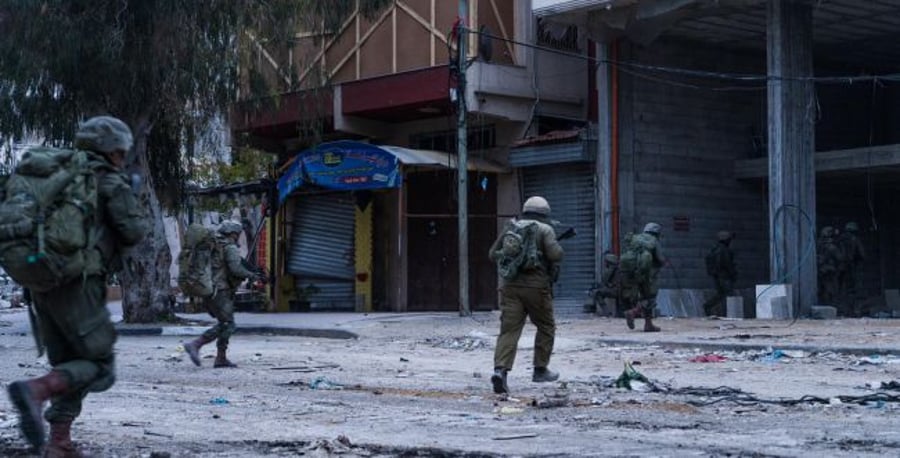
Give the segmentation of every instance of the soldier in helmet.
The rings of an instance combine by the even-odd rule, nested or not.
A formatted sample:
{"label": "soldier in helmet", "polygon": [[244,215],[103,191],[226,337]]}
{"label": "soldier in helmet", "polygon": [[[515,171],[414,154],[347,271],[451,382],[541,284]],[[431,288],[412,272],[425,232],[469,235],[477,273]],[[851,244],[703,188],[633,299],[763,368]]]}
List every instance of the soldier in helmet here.
{"label": "soldier in helmet", "polygon": [[[558,374],[548,368],[555,337],[555,323],[551,290],[551,273],[562,260],[563,253],[550,220],[550,206],[543,197],[536,196],[526,199],[522,209],[522,213],[517,221],[520,226],[530,228],[532,236],[525,238],[534,245],[523,249],[533,251],[542,262],[525,266],[504,278],[501,288],[501,326],[494,354],[494,372],[491,379],[494,393],[508,393],[507,374],[513,367],[519,339],[527,316],[538,329],[535,337],[533,363],[534,367],[532,378],[533,382],[551,382],[558,379]],[[501,265],[504,247],[504,233],[490,247],[489,255],[491,260]]]}
{"label": "soldier in helmet", "polygon": [[201,347],[210,342],[216,341],[217,353],[214,363],[214,368],[232,368],[237,366],[227,358],[227,350],[230,338],[236,328],[234,317],[234,298],[237,288],[246,278],[263,278],[262,274],[251,271],[244,267],[237,244],[240,235],[243,229],[242,224],[229,220],[221,222],[218,231],[217,242],[220,254],[212,257],[212,267],[215,289],[215,293],[204,300],[204,305],[209,314],[217,319],[218,323],[206,331],[198,338],[184,345],[185,350],[194,364],[200,367],[201,363],[199,354]]}
{"label": "soldier in helmet", "polygon": [[715,284],[715,295],[704,303],[704,310],[707,316],[722,316],[724,309],[723,305],[728,295],[732,294],[737,275],[734,254],[729,245],[733,239],[733,233],[729,231],[718,231],[717,236],[717,242],[707,255],[705,260],[707,272],[713,279]]}
{"label": "soldier in helmet", "polygon": [[842,294],[848,300],[851,311],[855,315],[859,314],[857,301],[860,299],[859,295],[861,290],[862,278],[862,265],[866,258],[865,251],[862,243],[858,236],[859,226],[854,222],[846,223],[844,232],[839,235],[837,242],[842,254],[842,264],[839,270],[839,287]]}
{"label": "soldier in helmet", "polygon": [[642,316],[644,320],[644,332],[659,332],[660,328],[652,324],[658,289],[656,282],[659,270],[665,265],[666,261],[661,252],[660,239],[661,225],[652,222],[646,224],[641,234],[634,235],[624,249],[619,261],[619,267],[622,277],[622,300],[633,307],[625,312],[626,322],[629,329],[634,329],[634,319]]}
{"label": "soldier in helmet", "polygon": [[835,239],[835,232],[834,228],[830,226],[826,226],[821,230],[817,243],[817,252],[818,296],[822,304],[833,304],[837,297],[839,285],[838,273],[843,261],[843,256],[839,247]]}
{"label": "soldier in helmet", "polygon": [[[100,237],[86,253],[83,274],[73,281],[48,291],[31,291],[41,339],[46,348],[51,370],[43,376],[11,383],[8,387],[8,394],[19,414],[20,430],[33,447],[38,448],[46,444],[44,418],[50,425],[50,438],[44,449],[44,456],[80,456],[71,440],[70,430],[73,421],[80,415],[84,398],[91,392],[101,392],[110,388],[115,381],[114,360],[114,345],[116,334],[106,306],[107,277],[122,268],[122,250],[140,243],[147,230],[146,217],[132,189],[130,178],[122,172],[126,152],[131,149],[133,140],[130,128],[118,118],[98,115],[82,123],[76,133],[74,146],[87,152],[89,166],[95,173],[97,184],[97,216],[94,231]],[[50,406],[44,412],[44,406],[49,400]]]}

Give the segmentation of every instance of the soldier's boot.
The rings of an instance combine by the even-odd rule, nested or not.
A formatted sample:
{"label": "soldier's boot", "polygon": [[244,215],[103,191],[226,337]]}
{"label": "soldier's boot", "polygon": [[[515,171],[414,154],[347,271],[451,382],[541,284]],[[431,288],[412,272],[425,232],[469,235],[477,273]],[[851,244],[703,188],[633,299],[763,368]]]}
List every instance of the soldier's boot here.
{"label": "soldier's boot", "polygon": [[634,329],[635,327],[634,320],[642,316],[642,307],[636,306],[625,312],[626,324],[629,329]]}
{"label": "soldier's boot", "polygon": [[646,332],[660,332],[661,328],[658,327],[653,325],[651,315],[652,314],[646,313],[644,324],[644,328],[643,331]]}
{"label": "soldier's boot", "polygon": [[49,442],[45,448],[42,456],[45,458],[80,458],[83,456],[75,447],[71,440],[71,428],[72,420],[61,422],[54,422],[50,424],[50,438]]}
{"label": "soldier's boot", "polygon": [[19,424],[22,434],[33,447],[38,448],[45,443],[45,428],[42,416],[44,403],[52,397],[60,395],[69,391],[69,383],[65,375],[61,371],[53,370],[44,376],[24,381],[18,381],[11,383],[8,387],[8,393],[11,401],[19,413]]}
{"label": "soldier's boot", "polygon": [[188,343],[183,345],[183,346],[191,361],[197,366],[201,366],[201,360],[199,354],[201,347],[212,341],[214,339],[210,339],[204,336],[201,336]]}
{"label": "soldier's boot", "polygon": [[226,353],[227,353],[227,346],[219,346],[217,350],[217,354],[214,363],[214,368],[236,368],[237,365],[228,360]]}
{"label": "soldier's boot", "polygon": [[551,382],[555,381],[559,378],[559,374],[545,367],[535,367],[533,373],[532,381],[540,383],[545,382]]}
{"label": "soldier's boot", "polygon": [[491,378],[491,382],[493,386],[494,393],[499,394],[508,394],[509,392],[507,381],[507,370],[501,367],[494,368],[494,372]]}

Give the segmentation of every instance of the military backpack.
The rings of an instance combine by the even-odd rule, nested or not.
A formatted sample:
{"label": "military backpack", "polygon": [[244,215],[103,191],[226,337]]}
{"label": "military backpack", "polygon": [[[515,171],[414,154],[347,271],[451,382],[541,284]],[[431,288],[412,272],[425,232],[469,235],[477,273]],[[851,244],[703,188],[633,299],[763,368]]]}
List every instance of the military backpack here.
{"label": "military backpack", "polygon": [[516,277],[520,272],[534,269],[541,265],[541,254],[537,247],[537,222],[532,220],[511,220],[506,225],[501,236],[499,251],[500,255],[497,260],[498,270],[502,278],[509,280]]}
{"label": "military backpack", "polygon": [[214,231],[198,223],[193,223],[185,230],[183,245],[178,257],[179,274],[177,280],[178,286],[185,295],[196,297],[207,297],[215,294],[215,284],[213,276],[213,259],[217,256],[222,256],[222,250],[216,239]]}
{"label": "military backpack", "polygon": [[653,254],[651,250],[655,247],[651,236],[646,234],[638,234],[631,236],[626,236],[626,240],[619,261],[619,268],[623,273],[635,278],[642,277],[649,277],[653,266]]}
{"label": "military backpack", "polygon": [[86,151],[43,147],[34,147],[25,152],[13,173],[5,183],[3,199],[0,203],[0,265],[18,284],[37,292],[45,292],[65,284],[88,273],[102,270],[99,254],[95,249],[101,235],[97,212],[98,198],[97,173],[113,169],[91,158]]}

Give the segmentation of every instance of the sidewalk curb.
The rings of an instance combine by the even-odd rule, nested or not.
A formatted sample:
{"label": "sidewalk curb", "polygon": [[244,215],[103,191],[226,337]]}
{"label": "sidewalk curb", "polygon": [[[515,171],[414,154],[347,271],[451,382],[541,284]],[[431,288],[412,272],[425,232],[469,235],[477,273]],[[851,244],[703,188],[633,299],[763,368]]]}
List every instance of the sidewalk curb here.
{"label": "sidewalk curb", "polygon": [[[238,326],[236,330],[237,334],[271,335],[305,337],[339,339],[358,339],[358,335],[350,331],[342,330],[303,328],[290,328],[267,326]],[[156,326],[126,325],[116,325],[116,332],[122,336],[196,336],[202,334],[209,326]]]}
{"label": "sidewalk curb", "polygon": [[674,341],[655,340],[651,341],[624,339],[598,339],[593,341],[601,345],[612,346],[634,345],[639,346],[657,346],[666,348],[697,349],[709,351],[732,351],[736,352],[749,351],[764,351],[772,349],[795,351],[803,351],[809,353],[816,353],[831,352],[859,356],[867,356],[875,354],[900,354],[900,348],[892,347],[847,347],[820,345],[788,344],[757,344],[733,342],[724,342],[720,343],[706,342]]}

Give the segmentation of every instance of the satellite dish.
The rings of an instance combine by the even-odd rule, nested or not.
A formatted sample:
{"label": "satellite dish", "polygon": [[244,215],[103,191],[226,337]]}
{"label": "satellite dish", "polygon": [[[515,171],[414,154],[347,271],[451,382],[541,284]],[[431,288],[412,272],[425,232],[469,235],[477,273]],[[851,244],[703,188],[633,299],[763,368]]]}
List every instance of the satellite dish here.
{"label": "satellite dish", "polygon": [[478,54],[480,58],[486,62],[490,62],[492,58],[493,46],[493,39],[490,37],[491,33],[489,28],[485,25],[481,25],[479,29],[478,40]]}

